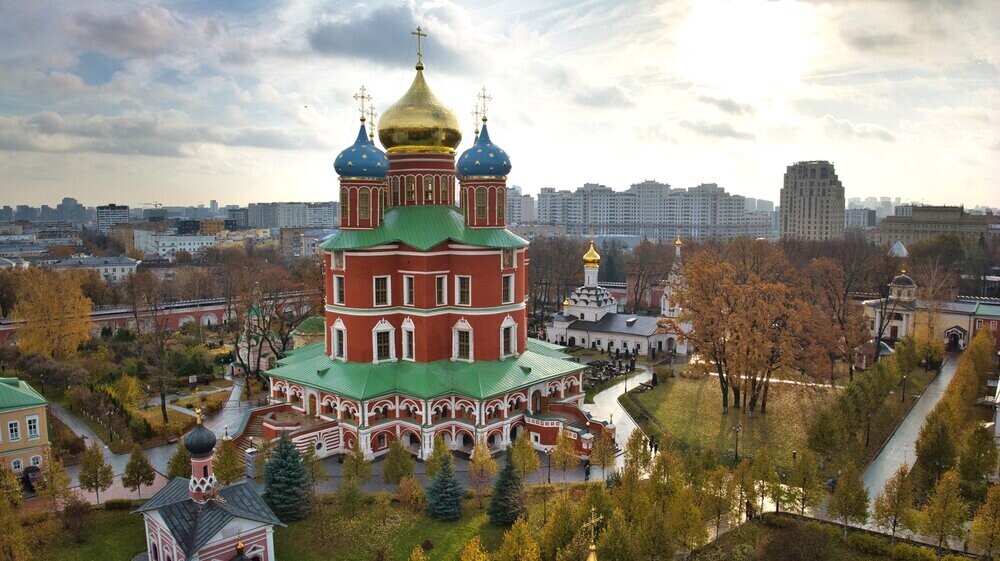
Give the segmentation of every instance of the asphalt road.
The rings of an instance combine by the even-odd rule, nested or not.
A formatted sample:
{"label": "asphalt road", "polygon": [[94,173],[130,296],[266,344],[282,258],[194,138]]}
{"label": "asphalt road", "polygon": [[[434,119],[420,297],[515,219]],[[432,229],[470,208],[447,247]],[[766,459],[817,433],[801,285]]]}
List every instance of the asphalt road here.
{"label": "asphalt road", "polygon": [[912,466],[916,461],[915,444],[922,426],[926,417],[942,397],[947,386],[954,374],[957,362],[957,355],[948,355],[939,374],[931,383],[920,397],[876,458],[868,466],[864,473],[863,479],[872,501],[883,488],[886,482],[903,463]]}

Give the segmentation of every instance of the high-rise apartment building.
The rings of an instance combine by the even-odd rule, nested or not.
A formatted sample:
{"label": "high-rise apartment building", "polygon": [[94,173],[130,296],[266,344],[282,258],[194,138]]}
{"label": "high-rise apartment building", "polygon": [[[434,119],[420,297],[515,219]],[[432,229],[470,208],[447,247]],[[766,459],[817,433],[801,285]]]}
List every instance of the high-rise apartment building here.
{"label": "high-rise apartment building", "polygon": [[784,178],[784,183],[780,193],[780,236],[809,240],[821,240],[842,239],[844,235],[845,215],[845,204],[844,189],[835,172],[833,164],[826,161],[796,162],[787,168]]}
{"label": "high-rise apartment building", "polygon": [[521,188],[517,186],[512,186],[507,189],[506,215],[507,225],[516,226],[522,224],[535,222],[537,218],[535,207],[535,199],[530,195],[522,194]]}
{"label": "high-rise apartment building", "polygon": [[871,230],[877,227],[877,213],[875,209],[859,208],[848,208],[845,212],[845,228],[850,229]]}
{"label": "high-rise apartment building", "polygon": [[252,228],[302,228],[306,227],[317,228],[327,228],[336,227],[339,221],[338,202],[319,202],[315,203],[293,202],[274,202],[270,203],[252,203],[247,206],[247,218],[248,226]]}
{"label": "high-rise apartment building", "polygon": [[111,226],[118,224],[130,222],[129,207],[126,205],[117,205],[112,203],[97,207],[97,218],[98,232],[102,235],[107,235]]}
{"label": "high-rise apartment building", "polygon": [[696,238],[767,237],[770,230],[770,218],[767,212],[746,212],[745,197],[730,194],[716,184],[704,184],[687,189],[673,189],[667,184],[649,180],[632,185],[627,191],[616,191],[603,185],[587,184],[573,191],[557,191],[553,188],[542,188],[538,198],[538,220],[540,224],[565,225],[569,235],[609,235],[647,237],[654,239],[671,240],[678,236]]}

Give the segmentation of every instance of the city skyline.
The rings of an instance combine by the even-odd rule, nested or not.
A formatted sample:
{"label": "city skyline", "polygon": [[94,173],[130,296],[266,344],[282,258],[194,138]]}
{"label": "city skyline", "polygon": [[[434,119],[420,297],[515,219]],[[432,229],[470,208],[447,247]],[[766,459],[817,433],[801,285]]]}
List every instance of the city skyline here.
{"label": "city skyline", "polygon": [[351,94],[364,83],[382,111],[403,94],[416,55],[410,29],[421,24],[430,35],[424,44],[428,79],[437,94],[461,117],[464,136],[460,151],[472,142],[474,94],[485,84],[494,98],[489,110],[492,137],[513,148],[510,182],[535,196],[543,186],[566,190],[593,181],[620,190],[649,178],[684,188],[710,182],[747,197],[777,200],[785,168],[796,161],[820,159],[835,163],[848,199],[873,193],[936,204],[999,205],[993,190],[998,171],[996,27],[999,15],[983,2],[969,1],[947,9],[936,3],[638,3],[564,3],[545,9],[522,5],[381,3],[374,6],[207,2],[113,3],[73,10],[57,3],[8,4],[1,8],[0,69],[7,78],[0,85],[0,164],[5,170],[4,204],[49,204],[70,195],[90,205],[118,202],[135,206],[153,199],[168,205],[196,205],[212,198],[227,202],[336,199],[332,157],[352,140],[358,122]]}

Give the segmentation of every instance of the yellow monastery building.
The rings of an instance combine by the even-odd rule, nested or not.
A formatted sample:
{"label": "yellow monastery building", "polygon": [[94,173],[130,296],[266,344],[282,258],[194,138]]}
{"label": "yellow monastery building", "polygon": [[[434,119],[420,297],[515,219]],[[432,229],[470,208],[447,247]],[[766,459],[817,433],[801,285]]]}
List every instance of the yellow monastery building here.
{"label": "yellow monastery building", "polygon": [[0,460],[19,476],[30,466],[40,467],[48,451],[49,444],[46,415],[46,400],[27,383],[16,378],[0,378]]}

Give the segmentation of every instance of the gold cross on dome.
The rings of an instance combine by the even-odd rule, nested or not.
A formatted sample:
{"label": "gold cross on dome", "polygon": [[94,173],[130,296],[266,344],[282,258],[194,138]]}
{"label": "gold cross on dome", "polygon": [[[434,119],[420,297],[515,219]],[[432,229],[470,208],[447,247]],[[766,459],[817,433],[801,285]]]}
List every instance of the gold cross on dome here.
{"label": "gold cross on dome", "polygon": [[417,40],[417,55],[418,59],[417,64],[417,70],[423,70],[422,55],[422,44],[421,39],[428,36],[427,34],[422,32],[422,28],[418,26],[415,31],[410,34],[416,36]]}
{"label": "gold cross on dome", "polygon": [[[373,105],[368,106],[367,114],[369,127],[369,137],[373,142],[375,131],[375,126],[376,118],[378,114]],[[369,97],[369,103],[370,101],[370,95]]]}
{"label": "gold cross on dome", "polygon": [[492,97],[488,94],[485,84],[477,95],[479,102],[478,110],[480,113],[482,119],[485,123],[487,114],[487,105],[489,101],[492,101]]}
{"label": "gold cross on dome", "polygon": [[372,99],[363,84],[360,88],[359,92],[353,95],[353,99],[358,102],[358,108],[361,115],[361,120],[363,123],[366,119],[366,115]]}
{"label": "gold cross on dome", "polygon": [[474,107],[473,111],[470,112],[474,119],[474,130],[478,138],[479,128],[479,124],[483,114],[477,101]]}

